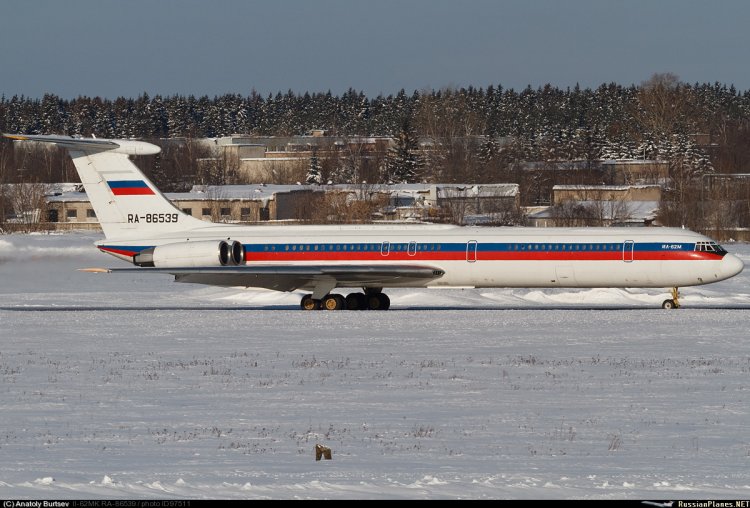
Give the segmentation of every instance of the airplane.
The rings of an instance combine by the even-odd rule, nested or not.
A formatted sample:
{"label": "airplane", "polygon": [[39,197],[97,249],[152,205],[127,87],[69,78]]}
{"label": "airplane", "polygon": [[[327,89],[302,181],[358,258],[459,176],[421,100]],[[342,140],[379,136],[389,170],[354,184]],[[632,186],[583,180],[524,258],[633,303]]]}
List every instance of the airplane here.
{"label": "airplane", "polygon": [[[307,290],[300,303],[302,309],[388,310],[391,301],[382,288],[600,288],[671,288],[671,297],[662,302],[662,308],[679,308],[679,287],[707,284],[731,278],[743,270],[744,263],[710,238],[689,230],[676,228],[598,228],[471,227],[450,225],[312,225],[256,226],[211,223],[193,217],[176,208],[135,165],[128,156],[156,154],[161,148],[143,141],[60,136],[2,134],[11,140],[53,143],[68,150],[106,238],[95,243],[99,250],[131,263],[133,268],[93,269],[89,271],[167,273],[180,282],[232,287],[238,286],[287,291]],[[337,288],[354,291],[345,296],[333,291]]]}

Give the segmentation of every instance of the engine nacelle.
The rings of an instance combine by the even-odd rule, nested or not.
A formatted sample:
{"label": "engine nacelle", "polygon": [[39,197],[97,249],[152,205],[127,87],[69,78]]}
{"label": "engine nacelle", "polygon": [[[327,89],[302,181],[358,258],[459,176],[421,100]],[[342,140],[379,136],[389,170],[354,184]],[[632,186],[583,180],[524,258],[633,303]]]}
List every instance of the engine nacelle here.
{"label": "engine nacelle", "polygon": [[162,245],[143,250],[132,258],[135,265],[146,267],[169,268],[182,268],[232,266],[245,264],[245,250],[241,242],[236,241],[223,241],[206,241],[184,242]]}

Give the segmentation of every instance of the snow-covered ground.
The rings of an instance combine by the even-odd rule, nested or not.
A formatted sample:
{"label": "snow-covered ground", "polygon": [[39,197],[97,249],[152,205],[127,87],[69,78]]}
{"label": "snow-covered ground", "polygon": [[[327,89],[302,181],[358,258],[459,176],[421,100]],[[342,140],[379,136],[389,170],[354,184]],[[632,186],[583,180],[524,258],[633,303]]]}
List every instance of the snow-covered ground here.
{"label": "snow-covered ground", "polygon": [[[297,310],[299,295],[176,284],[169,276],[81,274],[75,268],[124,265],[91,246],[97,235],[79,234],[0,237],[0,498],[550,498],[661,498],[750,498],[750,270],[719,284],[682,289],[683,309],[667,311],[658,308],[668,294],[655,290],[391,290],[392,310],[385,312],[305,312]],[[314,445],[330,446],[334,460],[315,462]],[[728,245],[728,249],[750,264],[750,245]]]}

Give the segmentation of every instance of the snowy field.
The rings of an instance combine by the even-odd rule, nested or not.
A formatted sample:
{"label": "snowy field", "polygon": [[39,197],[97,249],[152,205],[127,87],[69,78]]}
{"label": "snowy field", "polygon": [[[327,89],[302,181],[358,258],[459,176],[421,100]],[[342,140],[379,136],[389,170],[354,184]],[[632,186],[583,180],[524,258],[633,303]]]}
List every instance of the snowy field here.
{"label": "snowy field", "polygon": [[[750,270],[719,284],[682,289],[683,309],[667,311],[658,308],[668,293],[657,290],[391,290],[392,310],[385,312],[305,312],[297,310],[299,295],[176,284],[166,275],[80,273],[75,268],[125,265],[91,246],[97,235],[79,234],[0,237],[0,498],[274,498],[407,498],[686,499],[750,498]],[[333,460],[315,462],[314,447],[318,442],[333,449]],[[728,249],[750,264],[750,245],[726,244]]]}

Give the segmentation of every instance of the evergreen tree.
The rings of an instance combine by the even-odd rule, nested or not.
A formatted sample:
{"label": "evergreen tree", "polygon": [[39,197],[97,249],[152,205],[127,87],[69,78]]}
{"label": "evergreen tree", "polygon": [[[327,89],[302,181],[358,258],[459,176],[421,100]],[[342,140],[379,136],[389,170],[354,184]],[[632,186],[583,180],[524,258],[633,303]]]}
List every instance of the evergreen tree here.
{"label": "evergreen tree", "polygon": [[310,164],[306,176],[305,183],[309,185],[318,185],[322,183],[322,175],[320,162],[315,149],[310,158]]}
{"label": "evergreen tree", "polygon": [[411,127],[409,119],[405,118],[402,122],[400,131],[395,146],[389,149],[386,159],[384,180],[389,183],[413,183],[417,181],[423,164],[420,156],[417,151],[418,147],[417,138]]}
{"label": "evergreen tree", "polygon": [[496,136],[490,133],[486,138],[480,147],[479,156],[480,163],[485,166],[492,164],[499,154],[500,148],[497,142]]}

